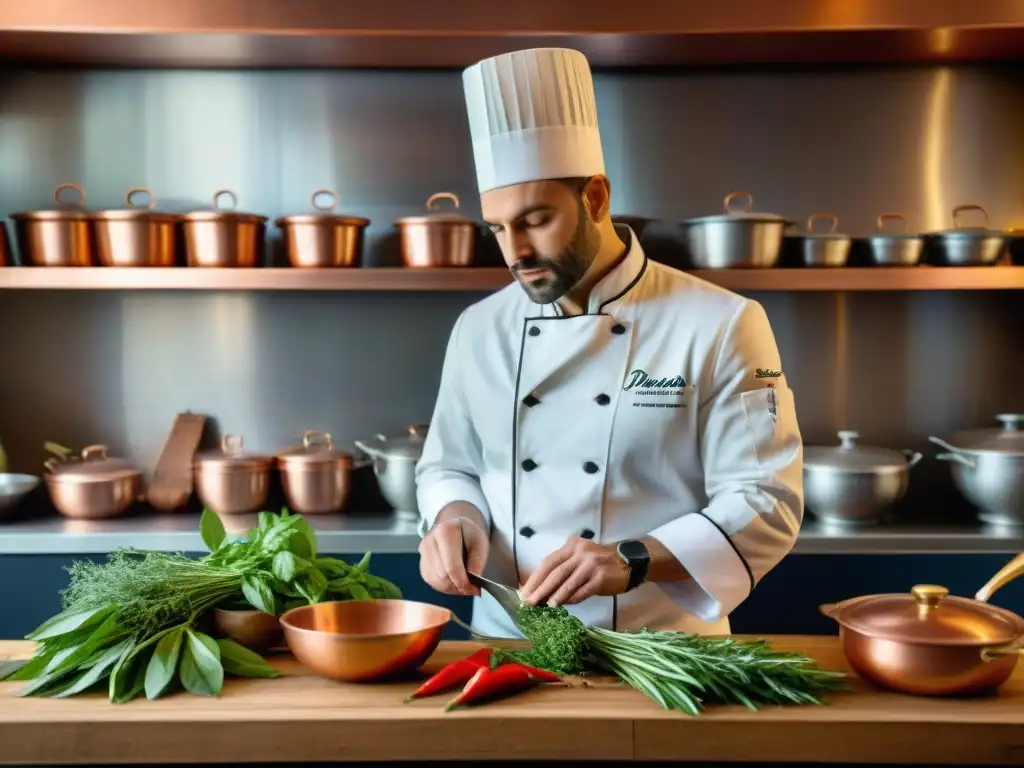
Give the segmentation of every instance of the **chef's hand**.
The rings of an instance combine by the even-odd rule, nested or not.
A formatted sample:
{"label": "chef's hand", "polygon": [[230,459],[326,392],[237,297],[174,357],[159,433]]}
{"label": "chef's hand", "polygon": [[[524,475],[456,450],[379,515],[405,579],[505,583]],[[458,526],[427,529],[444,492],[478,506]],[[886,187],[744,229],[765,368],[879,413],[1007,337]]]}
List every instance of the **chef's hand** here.
{"label": "chef's hand", "polygon": [[[468,518],[457,517],[437,522],[421,542],[418,549],[420,556],[420,573],[425,582],[439,592],[454,595],[479,595],[481,591],[469,582],[466,572],[467,568],[478,574],[482,572],[486,563],[489,549],[488,535],[478,524]],[[464,559],[464,544],[466,554]]]}
{"label": "chef's hand", "polygon": [[530,576],[520,592],[521,599],[529,605],[559,605],[576,604],[594,595],[609,596],[624,593],[628,585],[628,568],[614,548],[601,545],[580,537],[570,537],[564,546],[547,556]]}

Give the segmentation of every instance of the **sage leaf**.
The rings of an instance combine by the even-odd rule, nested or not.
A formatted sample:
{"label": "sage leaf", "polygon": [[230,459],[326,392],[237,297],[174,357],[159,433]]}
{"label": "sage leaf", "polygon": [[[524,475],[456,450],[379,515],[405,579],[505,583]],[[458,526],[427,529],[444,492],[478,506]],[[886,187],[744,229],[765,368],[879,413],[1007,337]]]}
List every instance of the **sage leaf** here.
{"label": "sage leaf", "polygon": [[268,663],[262,656],[232,640],[225,638],[216,641],[220,651],[220,660],[225,673],[241,677],[258,678],[275,678],[280,676],[280,672]]}
{"label": "sage leaf", "polygon": [[66,698],[85,691],[97,684],[104,678],[115,664],[132,645],[132,640],[128,639],[109,648],[90,666],[78,675],[66,686],[50,695],[55,698]]}
{"label": "sage leaf", "polygon": [[187,629],[185,645],[182,655],[179,674],[183,687],[190,692],[199,695],[217,696],[222,692],[224,672],[221,662],[219,646],[213,639],[203,633]]}
{"label": "sage leaf", "polygon": [[30,634],[26,635],[26,639],[30,640],[39,641],[64,635],[99,624],[105,620],[116,611],[116,607],[113,603],[99,608],[82,609],[62,612],[51,618],[39,626]]}
{"label": "sage leaf", "polygon": [[200,520],[200,534],[204,543],[211,552],[217,551],[226,539],[226,531],[222,521],[214,511],[205,507]]}
{"label": "sage leaf", "polygon": [[276,599],[273,592],[265,580],[257,576],[245,576],[242,582],[242,592],[248,602],[257,609],[271,615],[276,615]]}
{"label": "sage leaf", "polygon": [[147,699],[152,700],[157,698],[163,693],[174,678],[178,666],[184,633],[184,626],[175,629],[162,637],[156,645],[155,649],[148,663],[144,679],[144,688]]}

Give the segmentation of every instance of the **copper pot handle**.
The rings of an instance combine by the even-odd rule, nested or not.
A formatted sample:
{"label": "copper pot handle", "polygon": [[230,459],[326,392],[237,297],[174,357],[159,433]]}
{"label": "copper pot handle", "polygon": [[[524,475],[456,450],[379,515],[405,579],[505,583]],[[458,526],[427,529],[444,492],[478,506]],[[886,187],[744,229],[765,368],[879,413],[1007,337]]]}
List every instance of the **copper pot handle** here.
{"label": "copper pot handle", "polygon": [[899,213],[882,213],[877,217],[876,224],[878,231],[883,231],[885,220],[890,220],[899,221],[901,224],[901,232],[906,232],[906,220],[904,215]]}
{"label": "copper pot handle", "polygon": [[106,445],[98,444],[93,444],[82,449],[80,457],[82,461],[99,460],[104,460],[107,458],[108,448]]}
{"label": "copper pot handle", "polygon": [[243,446],[243,437],[231,434],[227,434],[222,437],[221,442],[221,449],[224,454],[230,455],[242,452]]}
{"label": "copper pot handle", "polygon": [[987,227],[988,221],[988,215],[986,209],[979,205],[973,204],[966,204],[955,207],[952,212],[952,219],[953,227],[957,229],[962,227],[961,226],[958,220],[959,214],[968,211],[979,211],[984,215],[983,227]]}
{"label": "copper pot handle", "polygon": [[[62,183],[55,188],[53,197],[55,202],[61,206],[66,206],[82,208],[86,205],[86,195],[84,189],[78,185],[73,183]],[[79,200],[75,202],[65,202],[60,199],[61,192],[65,190],[73,190],[77,192]]]}
{"label": "copper pot handle", "polygon": [[808,233],[813,233],[814,229],[814,223],[819,220],[826,220],[830,222],[829,233],[833,233],[836,231],[838,224],[838,217],[832,213],[813,213],[808,219],[806,223],[806,229]]}
{"label": "copper pot handle", "polygon": [[[143,187],[132,187],[126,193],[125,198],[126,204],[132,207],[137,207],[151,210],[156,207],[156,199],[154,194],[149,188]],[[133,202],[133,198],[144,193],[148,198],[147,202],[143,205],[139,205]]]}
{"label": "copper pot handle", "polygon": [[[337,207],[339,203],[339,197],[336,191],[325,188],[321,188],[312,193],[310,200],[312,206],[316,211],[327,212],[334,211]],[[320,205],[317,201],[321,196],[329,198],[331,202],[327,205]]]}
{"label": "copper pot handle", "polygon": [[841,603],[827,603],[819,605],[819,611],[825,616],[836,621],[840,608]]}
{"label": "copper pot handle", "polygon": [[1003,657],[1018,655],[1024,656],[1024,647],[1022,647],[1023,639],[1018,639],[1010,643],[1002,646],[998,646],[990,648],[983,648],[980,653],[982,660],[987,663]]}
{"label": "copper pot handle", "polygon": [[[238,202],[238,197],[234,192],[228,189],[222,189],[215,192],[212,199],[213,211],[226,210],[233,210],[237,208]],[[226,208],[219,203],[220,198],[225,196],[230,197],[231,201],[230,207]]]}
{"label": "copper pot handle", "polygon": [[308,430],[304,433],[303,440],[303,447],[308,448],[312,445],[318,445],[316,444],[326,445],[329,450],[333,448],[333,439],[330,433],[317,430]]}
{"label": "copper pot handle", "polygon": [[435,203],[440,200],[445,199],[451,201],[457,210],[460,206],[460,202],[458,197],[455,193],[447,192],[438,192],[429,197],[426,202],[426,208],[432,211],[435,207]]}
{"label": "copper pot handle", "polygon": [[1016,556],[1001,568],[975,595],[975,599],[982,602],[987,602],[996,591],[1011,581],[1024,574],[1024,552]]}
{"label": "copper pot handle", "polygon": [[751,193],[744,191],[735,191],[730,193],[724,198],[723,205],[725,213],[729,213],[733,212],[733,208],[732,203],[738,199],[747,199],[747,204],[743,207],[745,211],[753,207],[754,198]]}

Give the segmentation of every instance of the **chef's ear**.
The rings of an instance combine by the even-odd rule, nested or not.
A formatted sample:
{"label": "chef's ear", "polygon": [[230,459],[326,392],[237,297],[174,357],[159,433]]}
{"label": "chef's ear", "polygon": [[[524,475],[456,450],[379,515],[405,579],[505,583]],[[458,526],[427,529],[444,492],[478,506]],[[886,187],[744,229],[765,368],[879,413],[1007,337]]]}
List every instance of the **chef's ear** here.
{"label": "chef's ear", "polygon": [[609,179],[603,175],[595,175],[587,180],[583,188],[581,195],[583,206],[594,223],[599,223],[609,216],[610,208],[610,198],[611,192]]}

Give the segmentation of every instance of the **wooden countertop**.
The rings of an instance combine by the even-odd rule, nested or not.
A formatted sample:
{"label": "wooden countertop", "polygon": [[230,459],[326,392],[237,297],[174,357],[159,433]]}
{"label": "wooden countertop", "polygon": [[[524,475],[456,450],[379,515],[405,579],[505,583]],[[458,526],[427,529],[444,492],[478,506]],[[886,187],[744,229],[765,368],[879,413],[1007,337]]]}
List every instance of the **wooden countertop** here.
{"label": "wooden countertop", "polygon": [[[1024,765],[1024,664],[997,696],[967,701],[908,697],[871,690],[858,682],[854,692],[832,695],[829,706],[774,707],[751,713],[742,707],[715,707],[697,718],[666,711],[628,687],[597,683],[594,687],[537,689],[473,709],[443,713],[447,695],[404,705],[403,700],[415,683],[343,685],[312,676],[289,656],[272,660],[286,675],[274,680],[228,680],[219,700],[178,693],[160,700],[111,705],[102,694],[58,700],[17,697],[20,683],[0,683],[0,764],[39,764],[332,762],[437,759],[531,759],[885,763]],[[836,637],[774,637],[776,648],[803,650],[829,668],[846,668]],[[444,643],[423,671],[428,672],[476,647],[468,643]],[[0,642],[0,659],[24,658],[32,651],[29,642]]]}

